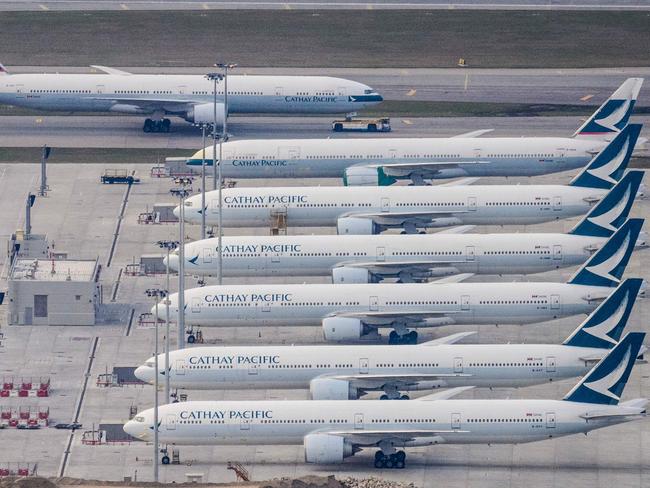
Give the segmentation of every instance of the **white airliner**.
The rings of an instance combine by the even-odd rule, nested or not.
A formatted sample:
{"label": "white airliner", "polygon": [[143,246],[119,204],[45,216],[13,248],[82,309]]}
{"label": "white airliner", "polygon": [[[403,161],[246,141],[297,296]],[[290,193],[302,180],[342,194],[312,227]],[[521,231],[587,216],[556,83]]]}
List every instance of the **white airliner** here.
{"label": "white airliner", "polygon": [[[225,277],[260,276],[331,276],[334,283],[374,283],[390,278],[405,283],[426,281],[430,278],[464,273],[481,274],[531,274],[581,264],[593,254],[627,219],[632,201],[621,207],[619,213],[610,211],[617,206],[618,195],[611,193],[590,210],[569,233],[515,233],[485,234],[463,233],[473,226],[465,226],[442,231],[435,234],[413,235],[303,235],[281,236],[223,236],[222,272]],[[190,275],[209,276],[218,274],[218,238],[210,238],[185,244],[185,272]],[[178,272],[179,257],[177,249],[170,256],[170,268]],[[642,231],[642,236],[636,244],[638,248],[647,246],[647,235]]]}
{"label": "white airliner", "polygon": [[[635,198],[644,175],[643,171],[629,171],[612,190],[579,186],[572,183],[568,185],[476,185],[413,187],[400,186],[388,187],[272,187],[223,189],[223,227],[268,227],[283,218],[289,226],[325,227],[336,226],[339,234],[369,235],[393,228],[409,234],[424,232],[420,229],[464,225],[505,225],[532,224],[567,218],[585,214],[610,191],[620,196],[612,213],[618,213]],[[201,207],[201,195],[195,195],[184,200],[186,220],[192,223],[201,223],[201,213],[205,210],[206,224],[217,225],[219,202],[216,191],[206,192],[206,209]],[[181,210],[178,206],[173,212],[179,216]]]}
{"label": "white airliner", "polygon": [[628,333],[562,400],[492,400],[448,399],[469,388],[461,387],[435,393],[416,400],[395,402],[375,400],[362,401],[328,400],[284,401],[193,401],[164,405],[158,409],[159,425],[154,425],[154,410],[149,409],[139,413],[124,425],[125,432],[140,440],[151,441],[157,428],[161,445],[304,445],[306,462],[324,464],[340,463],[364,448],[379,448],[374,457],[374,465],[378,468],[404,468],[406,455],[399,448],[443,444],[517,444],[581,433],[645,417],[647,400],[642,398],[620,402],[623,390],[642,345],[645,333]]}
{"label": "white airliner", "polygon": [[[444,278],[435,284],[345,284],[219,285],[189,289],[184,292],[186,324],[201,326],[231,327],[238,326],[323,326],[325,340],[336,341],[357,340],[384,327],[392,328],[389,338],[390,343],[416,343],[418,333],[408,327],[431,327],[453,324],[529,324],[593,311],[600,301],[604,300],[618,283],[629,260],[643,223],[641,219],[632,219],[625,223],[573,276],[567,283],[533,282],[499,283],[460,283],[465,275]],[[171,294],[169,306],[178,315],[178,294]]]}
{"label": "white airliner", "polygon": [[[568,170],[584,166],[612,137],[626,126],[643,82],[642,78],[630,78],[570,137],[520,137],[476,138],[489,131],[480,130],[450,138],[392,138],[324,139],[243,140],[226,142],[222,147],[222,173],[225,178],[270,178],[323,177],[343,178],[347,185],[389,185],[400,179],[410,180],[416,184],[424,184],[425,180],[471,176],[531,176]],[[186,161],[191,165],[201,165],[203,161],[203,148]],[[212,146],[205,148],[206,164],[212,164]]]}
{"label": "white airliner", "polygon": [[[93,66],[107,74],[9,74],[4,67],[0,66],[0,103],[40,110],[108,112],[149,115],[143,126],[144,132],[168,132],[171,124],[165,115],[174,115],[196,124],[209,124],[214,122],[214,83],[202,75],[163,75],[133,74],[112,68]],[[228,113],[281,113],[302,114],[325,113],[345,113],[363,109],[381,102],[382,98],[376,91],[364,84],[344,79],[320,76],[255,76],[229,75],[228,80]],[[217,113],[218,125],[223,123],[225,112],[222,82],[217,87]]]}
{"label": "white airliner", "polygon": [[[475,332],[461,332],[416,346],[346,345],[197,347],[170,351],[169,373],[164,369],[164,353],[159,356],[159,377],[162,382],[167,373],[173,388],[222,390],[241,389],[309,389],[314,400],[341,400],[356,399],[371,391],[383,391],[381,399],[409,399],[401,391],[427,390],[442,387],[474,386],[481,387],[521,387],[583,375],[619,341],[642,284],[642,279],[627,279],[561,344],[454,344]],[[135,377],[153,384],[156,359],[152,357],[135,370]]]}

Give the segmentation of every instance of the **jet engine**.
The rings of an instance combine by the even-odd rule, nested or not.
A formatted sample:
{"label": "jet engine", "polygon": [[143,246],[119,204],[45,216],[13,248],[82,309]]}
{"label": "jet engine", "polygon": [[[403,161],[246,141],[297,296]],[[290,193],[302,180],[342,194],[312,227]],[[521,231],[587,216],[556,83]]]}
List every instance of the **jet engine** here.
{"label": "jet engine", "polygon": [[[188,110],[183,118],[191,123],[198,124],[212,124],[214,121],[214,103],[206,103],[204,104],[200,104],[194,105]],[[217,126],[223,126],[225,118],[225,107],[223,103],[217,103]]]}
{"label": "jet engine", "polygon": [[345,317],[328,317],[322,320],[322,325],[325,339],[328,341],[347,341],[360,339],[364,333],[364,325],[360,319]]}
{"label": "jet engine", "polygon": [[339,235],[343,235],[347,234],[352,235],[370,235],[379,233],[379,228],[371,219],[354,217],[343,217],[338,219],[337,224],[337,231]]}
{"label": "jet engine", "polygon": [[363,268],[342,266],[332,269],[332,282],[335,284],[340,284],[371,283],[378,282],[368,270]]}
{"label": "jet engine", "polygon": [[378,167],[360,166],[353,166],[346,169],[344,173],[344,186],[386,186],[391,185],[397,181],[395,178],[386,175],[382,168]]}
{"label": "jet engine", "polygon": [[318,378],[310,381],[310,392],[312,400],[356,400],[359,396],[357,388],[351,387],[350,382],[345,380],[326,378]]}
{"label": "jet engine", "polygon": [[329,464],[342,463],[344,458],[352,456],[354,452],[352,444],[340,436],[325,434],[310,434],[304,437],[305,461],[309,463],[322,464]]}

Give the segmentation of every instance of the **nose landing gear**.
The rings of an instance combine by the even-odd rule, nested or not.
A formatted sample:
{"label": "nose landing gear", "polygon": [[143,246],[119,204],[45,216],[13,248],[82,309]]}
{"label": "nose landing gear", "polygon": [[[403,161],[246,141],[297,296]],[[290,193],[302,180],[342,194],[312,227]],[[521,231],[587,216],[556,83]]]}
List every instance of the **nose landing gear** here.
{"label": "nose landing gear", "polygon": [[171,122],[170,120],[166,118],[159,120],[153,120],[148,118],[144,121],[143,130],[146,133],[166,133],[170,132]]}

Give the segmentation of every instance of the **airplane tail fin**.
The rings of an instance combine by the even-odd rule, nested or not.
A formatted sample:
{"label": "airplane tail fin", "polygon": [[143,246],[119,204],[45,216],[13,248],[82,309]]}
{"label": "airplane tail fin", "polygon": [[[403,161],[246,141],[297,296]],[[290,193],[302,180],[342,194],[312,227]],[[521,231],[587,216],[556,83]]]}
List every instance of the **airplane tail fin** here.
{"label": "airplane tail fin", "polygon": [[607,194],[604,198],[593,207],[574,227],[568,234],[599,237],[610,237],[627,219],[644,176],[644,171],[633,170],[628,172]]}
{"label": "airplane tail fin", "polygon": [[7,75],[9,75],[9,73],[5,67],[1,62],[0,65],[0,76]]}
{"label": "airplane tail fin", "polygon": [[597,404],[617,405],[622,394],[645,337],[645,333],[633,332],[627,334],[584,378],[562,399],[566,401]]}
{"label": "airplane tail fin", "polygon": [[583,125],[579,127],[572,137],[588,137],[602,139],[617,133],[626,126],[633,109],[641,87],[643,82],[643,78],[629,78],[605,101]]}
{"label": "airplane tail fin", "polygon": [[623,333],[644,279],[634,278],[628,278],[622,282],[610,296],[599,305],[562,344],[569,346],[609,349],[616,345]]}
{"label": "airplane tail fin", "polygon": [[611,142],[609,142],[569,184],[570,186],[589,187],[593,188],[610,189],[621,179],[627,167],[642,128],[642,124],[629,124],[621,130]]}
{"label": "airplane tail fin", "polygon": [[617,230],[602,247],[587,260],[570,279],[567,283],[581,285],[611,287],[617,287],[633,251],[644,222],[644,219],[630,219]]}

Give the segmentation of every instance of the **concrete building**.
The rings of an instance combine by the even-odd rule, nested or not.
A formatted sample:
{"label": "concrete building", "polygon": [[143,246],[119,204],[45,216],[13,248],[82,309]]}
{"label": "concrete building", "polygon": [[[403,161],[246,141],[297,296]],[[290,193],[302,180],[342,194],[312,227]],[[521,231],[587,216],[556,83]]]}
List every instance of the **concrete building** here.
{"label": "concrete building", "polygon": [[57,260],[17,259],[12,267],[8,281],[8,325],[95,325],[96,313],[101,301],[101,289],[99,283],[99,268],[97,260]]}

